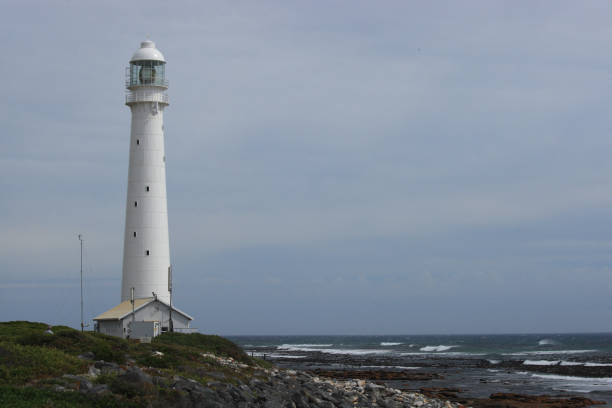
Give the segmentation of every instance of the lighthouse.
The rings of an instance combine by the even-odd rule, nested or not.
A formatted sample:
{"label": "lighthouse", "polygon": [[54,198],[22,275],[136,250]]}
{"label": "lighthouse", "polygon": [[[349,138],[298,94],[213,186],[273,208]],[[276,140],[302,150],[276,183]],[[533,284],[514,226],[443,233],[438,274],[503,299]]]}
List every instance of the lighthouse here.
{"label": "lighthouse", "polygon": [[153,41],[147,40],[142,42],[131,58],[126,73],[126,105],[131,109],[131,120],[127,198],[126,202],[121,297],[121,304],[95,318],[97,331],[123,337],[153,337],[164,331],[175,329],[179,331],[189,328],[192,318],[172,305],[171,293],[172,289],[166,185],[166,162],[163,117],[165,109],[169,104],[167,92],[168,84],[165,73],[166,60]]}
{"label": "lighthouse", "polygon": [[131,123],[127,198],[125,224],[121,300],[130,300],[133,287],[135,298],[151,297],[153,293],[160,299],[169,302],[169,272],[170,264],[166,180],[163,115],[168,103],[167,89],[168,85],[165,75],[165,58],[152,41],[142,41],[140,48],[131,57],[126,80],[126,104],[131,110]]}

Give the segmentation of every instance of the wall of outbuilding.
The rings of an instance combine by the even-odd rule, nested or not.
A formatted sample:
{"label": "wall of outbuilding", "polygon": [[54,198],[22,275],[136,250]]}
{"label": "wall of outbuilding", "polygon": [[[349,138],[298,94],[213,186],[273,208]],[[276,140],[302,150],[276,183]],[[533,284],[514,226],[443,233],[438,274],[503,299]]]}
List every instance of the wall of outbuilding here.
{"label": "wall of outbuilding", "polygon": [[[134,319],[136,321],[159,321],[162,328],[167,328],[169,323],[169,307],[162,303],[157,301],[154,301],[135,312]],[[175,311],[174,310],[172,317],[175,328],[188,328],[190,324],[190,320]],[[130,314],[123,319],[122,323],[122,327],[125,328],[125,332],[129,333],[129,325],[132,320],[132,315]]]}
{"label": "wall of outbuilding", "polygon": [[[162,328],[167,328],[169,324],[169,307],[158,301],[154,301],[136,311],[134,315],[130,314],[125,317],[121,320],[103,320],[99,321],[99,330],[101,333],[119,337],[126,337],[130,332],[129,328],[132,321],[159,321]],[[190,328],[190,320],[181,314],[174,311],[172,317],[175,328]]]}

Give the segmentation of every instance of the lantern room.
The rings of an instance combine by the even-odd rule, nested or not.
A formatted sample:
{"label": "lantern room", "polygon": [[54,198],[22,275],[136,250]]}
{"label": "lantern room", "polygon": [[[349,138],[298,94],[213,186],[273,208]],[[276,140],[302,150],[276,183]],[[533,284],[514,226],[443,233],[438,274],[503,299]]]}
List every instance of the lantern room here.
{"label": "lantern room", "polygon": [[163,55],[155,46],[153,41],[147,40],[142,42],[140,47],[133,55],[131,59],[127,74],[126,87],[130,89],[142,86],[154,86],[167,88],[168,83],[165,77],[165,59]]}

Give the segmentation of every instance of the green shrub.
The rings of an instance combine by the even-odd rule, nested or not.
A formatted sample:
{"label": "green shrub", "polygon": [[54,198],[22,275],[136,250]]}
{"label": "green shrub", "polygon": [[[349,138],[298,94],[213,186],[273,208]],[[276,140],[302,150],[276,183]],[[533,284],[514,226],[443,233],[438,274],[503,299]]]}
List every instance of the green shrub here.
{"label": "green shrub", "polygon": [[39,389],[30,387],[20,388],[8,386],[0,386],[0,406],[4,408],[58,407],[67,408],[75,408],[79,407],[92,408],[106,408],[135,407],[138,405],[127,401],[119,400],[111,396],[99,397],[86,396],[78,393],[70,392],[55,392],[45,389]]}
{"label": "green shrub", "polygon": [[87,364],[79,359],[54,348],[35,346],[26,346],[14,343],[2,342],[0,345],[0,384],[24,384],[32,380],[52,376],[60,376],[64,374],[77,374],[86,371]]}
{"label": "green shrub", "polygon": [[235,358],[233,359],[247,364],[251,364],[251,360],[241,348],[229,340],[219,336],[213,335],[205,335],[198,333],[185,334],[181,333],[165,333],[153,339],[152,344],[173,344],[187,346],[198,349],[202,352],[211,353],[218,355]]}
{"label": "green shrub", "polygon": [[13,341],[17,338],[31,333],[37,333],[41,334],[47,329],[48,325],[43,323],[30,322],[26,321],[11,321],[9,322],[0,322],[0,341]]}

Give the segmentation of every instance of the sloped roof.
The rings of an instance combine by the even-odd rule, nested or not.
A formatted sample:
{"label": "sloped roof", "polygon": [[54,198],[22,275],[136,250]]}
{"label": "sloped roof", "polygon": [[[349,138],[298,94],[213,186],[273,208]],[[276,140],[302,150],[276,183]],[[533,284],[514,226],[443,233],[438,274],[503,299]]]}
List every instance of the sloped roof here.
{"label": "sloped roof", "polygon": [[[132,313],[132,305],[130,300],[126,300],[113,308],[101,314],[92,320],[119,320],[124,318]],[[134,311],[137,311],[142,308],[151,303],[156,301],[161,303],[169,307],[169,304],[162,301],[153,297],[148,298],[139,298],[134,300]],[[187,314],[177,309],[173,306],[172,308],[173,312],[177,312],[188,318],[189,320],[193,320],[193,318]]]}

